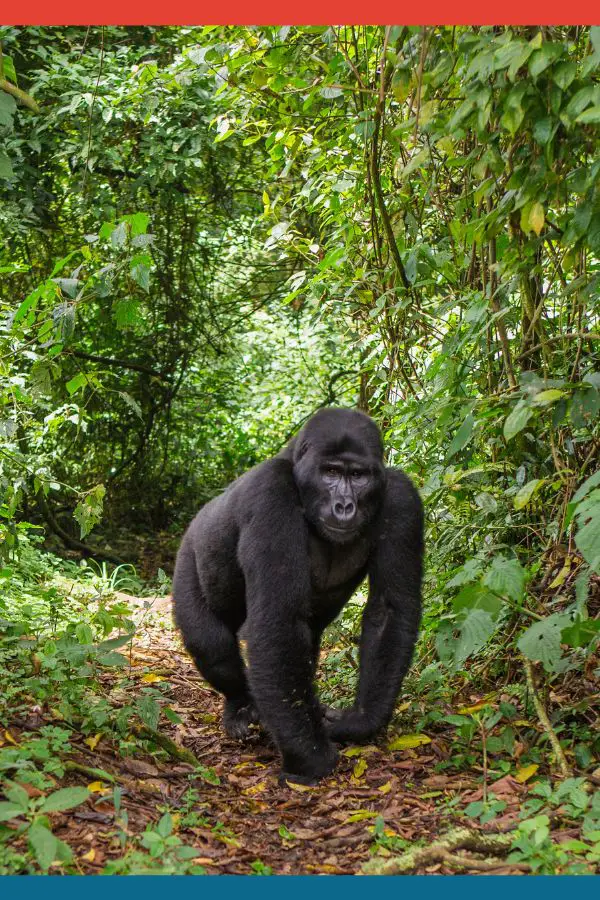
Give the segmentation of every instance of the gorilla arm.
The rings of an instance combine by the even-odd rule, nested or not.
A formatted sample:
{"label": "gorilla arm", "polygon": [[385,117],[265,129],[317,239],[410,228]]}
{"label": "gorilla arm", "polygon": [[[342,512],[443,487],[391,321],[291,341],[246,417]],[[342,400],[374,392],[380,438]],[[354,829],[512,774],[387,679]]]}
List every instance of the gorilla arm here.
{"label": "gorilla arm", "polygon": [[423,518],[422,505],[414,486],[402,472],[387,469],[387,483],[380,528],[369,565],[370,590],[362,621],[359,682],[355,704],[351,709],[327,713],[327,732],[333,741],[365,742],[390,721],[402,682],[411,662],[421,615],[421,588],[423,545]]}
{"label": "gorilla arm", "polygon": [[246,582],[247,624],[250,689],[263,723],[272,734],[283,757],[283,778],[310,783],[332,771],[337,760],[337,753],[326,734],[319,706],[314,691],[313,639],[309,625],[311,587],[306,528],[290,462],[279,457],[261,466],[251,494],[247,499],[248,527],[241,527],[238,554]]}

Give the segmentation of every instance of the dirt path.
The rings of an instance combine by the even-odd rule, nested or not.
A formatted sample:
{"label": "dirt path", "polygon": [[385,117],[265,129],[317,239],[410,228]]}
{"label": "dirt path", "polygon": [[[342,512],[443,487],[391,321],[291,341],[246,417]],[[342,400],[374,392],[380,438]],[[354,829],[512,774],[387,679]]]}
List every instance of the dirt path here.
{"label": "dirt path", "polygon": [[[376,839],[379,854],[397,853],[416,840],[431,842],[456,822],[447,804],[459,795],[464,803],[478,797],[477,771],[470,777],[434,774],[434,766],[445,754],[435,737],[424,746],[391,752],[386,746],[346,749],[335,775],[316,788],[278,786],[278,756],[266,737],[258,732],[247,744],[229,740],[220,729],[220,697],[201,680],[171,628],[169,601],[159,600],[151,611],[137,614],[141,622],[132,652],[131,685],[160,684],[169,705],[182,721],[172,726],[161,717],[160,732],[194,753],[200,763],[219,777],[216,785],[194,774],[193,767],[170,758],[159,762],[150,755],[120,756],[107,738],[90,748],[81,736],[73,760],[83,766],[100,768],[115,776],[123,791],[122,806],[128,813],[127,834],[138,834],[169,810],[181,840],[197,849],[197,862],[210,873],[246,874],[271,870],[275,874],[355,874],[372,856]],[[91,783],[96,792],[85,806],[64,815],[55,833],[69,842],[86,873],[100,872],[109,860],[123,855],[123,849],[116,837],[117,824],[111,786]],[[506,782],[515,814],[522,786]],[[438,862],[421,871],[452,872]],[[74,773],[69,783],[82,783],[82,775]],[[378,815],[378,819],[379,838],[372,833]],[[514,871],[505,866],[496,868],[497,873]]]}

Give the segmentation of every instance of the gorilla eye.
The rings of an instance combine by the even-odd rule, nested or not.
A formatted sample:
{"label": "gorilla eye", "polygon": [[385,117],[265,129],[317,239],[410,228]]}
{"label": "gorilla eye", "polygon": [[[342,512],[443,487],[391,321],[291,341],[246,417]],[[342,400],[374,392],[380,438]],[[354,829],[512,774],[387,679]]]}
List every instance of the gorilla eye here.
{"label": "gorilla eye", "polygon": [[351,478],[355,480],[359,480],[365,478],[367,473],[363,471],[358,470],[354,470],[349,474],[351,474]]}
{"label": "gorilla eye", "polygon": [[339,475],[339,472],[337,468],[331,465],[325,467],[323,471],[325,475],[331,477],[335,477]]}

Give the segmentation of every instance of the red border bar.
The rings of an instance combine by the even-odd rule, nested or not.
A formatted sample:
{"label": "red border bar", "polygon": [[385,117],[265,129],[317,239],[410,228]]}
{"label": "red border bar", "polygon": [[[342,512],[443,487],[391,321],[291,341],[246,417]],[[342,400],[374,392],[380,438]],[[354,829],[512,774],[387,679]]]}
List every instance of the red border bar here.
{"label": "red border bar", "polygon": [[360,24],[367,25],[395,24],[416,25],[587,25],[600,24],[600,0],[528,0],[507,0],[485,4],[477,0],[431,0],[425,3],[384,0],[369,4],[352,0],[308,0],[289,8],[278,0],[261,0],[253,3],[230,0],[221,4],[199,0],[128,0],[103,0],[99,3],[86,5],[79,0],[32,1],[24,5],[6,2],[0,10],[0,25],[222,25],[226,24],[255,25],[283,24],[298,25]]}

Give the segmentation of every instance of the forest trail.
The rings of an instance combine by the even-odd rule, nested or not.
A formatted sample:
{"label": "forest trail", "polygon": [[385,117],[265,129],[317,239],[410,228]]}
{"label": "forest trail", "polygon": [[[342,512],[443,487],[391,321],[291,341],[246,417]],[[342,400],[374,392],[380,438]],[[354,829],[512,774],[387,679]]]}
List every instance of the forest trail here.
{"label": "forest trail", "polygon": [[[416,842],[429,845],[458,823],[451,807],[481,798],[481,770],[452,775],[434,773],[434,765],[447,755],[444,742],[436,736],[422,746],[390,751],[390,734],[377,746],[344,749],[336,774],[314,788],[278,785],[279,759],[265,735],[258,732],[245,744],[229,740],[220,728],[221,699],[201,680],[172,628],[169,599],[156,599],[148,610],[148,598],[137,599],[118,594],[136,608],[137,630],[130,655],[129,685],[134,692],[149,684],[159,687],[167,703],[181,721],[173,725],[161,717],[159,733],[195,755],[202,768],[178,760],[173,745],[168,760],[139,752],[130,757],[121,755],[108,737],[73,739],[72,769],[59,786],[87,783],[93,792],[85,805],[55,818],[54,834],[68,842],[83,872],[97,873],[123,855],[124,834],[131,839],[159,821],[165,812],[171,813],[174,835],[198,852],[193,862],[212,874],[357,874],[369,860],[398,855]],[[519,872],[519,867],[478,856],[447,855],[450,862],[439,860],[411,871],[449,873],[488,870],[494,874]],[[494,831],[514,823],[526,787],[507,775],[494,785],[495,795],[508,802],[503,817],[494,821]],[[115,700],[115,675],[102,675],[105,691]],[[102,769],[114,778],[113,785],[94,776],[92,769]],[[121,787],[121,813],[115,812],[114,783]],[[122,809],[127,811],[126,826],[122,826]]]}

